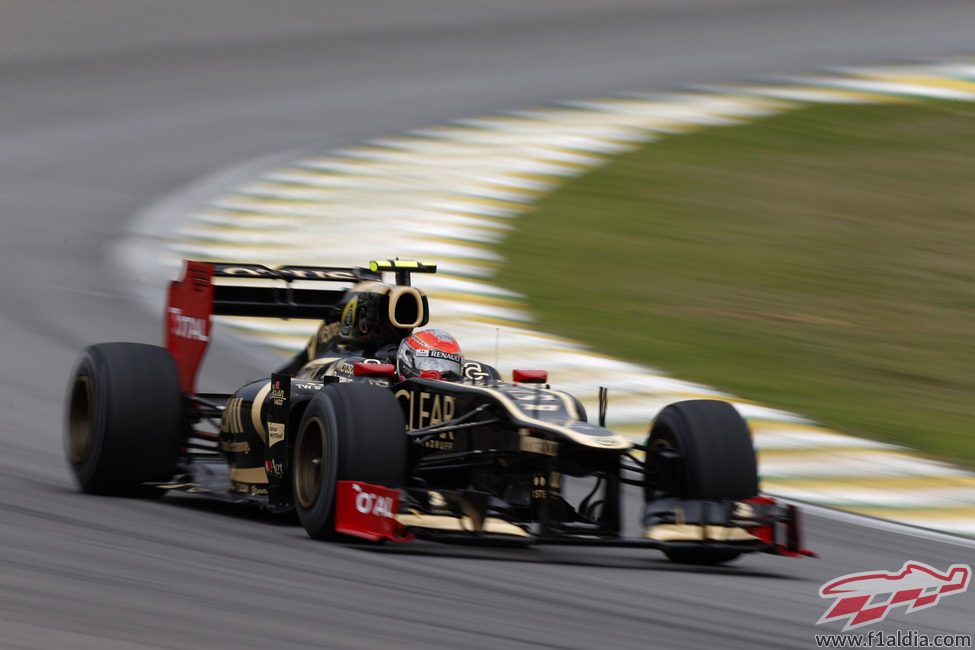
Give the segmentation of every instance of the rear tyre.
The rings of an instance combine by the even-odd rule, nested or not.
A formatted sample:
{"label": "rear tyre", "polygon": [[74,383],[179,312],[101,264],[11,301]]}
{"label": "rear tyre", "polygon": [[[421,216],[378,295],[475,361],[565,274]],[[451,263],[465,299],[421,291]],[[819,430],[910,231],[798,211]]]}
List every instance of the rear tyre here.
{"label": "rear tyre", "polygon": [[[758,494],[758,475],[754,448],[747,423],[730,403],[714,400],[690,400],[669,405],[662,410],[652,425],[647,442],[647,464],[645,496],[648,501],[657,498],[714,499],[746,499]],[[671,561],[692,564],[717,564],[735,559],[741,553],[725,549],[688,548],[664,551]]]}
{"label": "rear tyre", "polygon": [[386,389],[367,384],[341,383],[328,385],[313,398],[304,412],[295,442],[293,469],[293,488],[297,515],[308,535],[315,539],[335,539],[334,526],[336,483],[341,480],[354,480],[396,488],[404,485],[407,477],[408,447],[403,414],[394,396]]}
{"label": "rear tyre", "polygon": [[146,488],[143,483],[170,481],[176,472],[183,424],[183,399],[177,367],[168,350],[155,346],[132,343],[105,343],[85,348],[77,362],[68,388],[65,430],[65,451],[79,487],[84,492],[107,495],[144,496],[162,494],[158,488]]}

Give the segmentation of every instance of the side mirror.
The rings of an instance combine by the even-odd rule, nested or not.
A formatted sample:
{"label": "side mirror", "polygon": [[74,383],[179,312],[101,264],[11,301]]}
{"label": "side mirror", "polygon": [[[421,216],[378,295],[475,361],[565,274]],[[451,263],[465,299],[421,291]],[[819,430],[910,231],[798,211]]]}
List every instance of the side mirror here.
{"label": "side mirror", "polygon": [[513,381],[516,383],[529,383],[542,384],[547,383],[548,379],[547,371],[543,370],[521,370],[515,369],[513,372]]}

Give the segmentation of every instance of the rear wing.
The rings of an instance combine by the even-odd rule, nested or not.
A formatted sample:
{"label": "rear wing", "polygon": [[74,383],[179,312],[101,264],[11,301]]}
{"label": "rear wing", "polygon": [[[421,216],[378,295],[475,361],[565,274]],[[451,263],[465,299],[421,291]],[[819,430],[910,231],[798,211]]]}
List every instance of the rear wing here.
{"label": "rear wing", "polygon": [[[167,304],[165,342],[179,369],[182,390],[195,395],[195,378],[209,343],[213,316],[237,316],[291,319],[323,319],[328,309],[340,303],[348,289],[294,287],[295,282],[357,283],[367,281],[382,281],[383,272],[395,273],[397,284],[409,286],[411,273],[436,273],[436,265],[404,260],[379,260],[370,262],[369,268],[353,267],[285,266],[273,268],[257,264],[190,261],[186,259],[180,279],[170,284]],[[228,278],[227,284],[214,284],[214,278]]]}

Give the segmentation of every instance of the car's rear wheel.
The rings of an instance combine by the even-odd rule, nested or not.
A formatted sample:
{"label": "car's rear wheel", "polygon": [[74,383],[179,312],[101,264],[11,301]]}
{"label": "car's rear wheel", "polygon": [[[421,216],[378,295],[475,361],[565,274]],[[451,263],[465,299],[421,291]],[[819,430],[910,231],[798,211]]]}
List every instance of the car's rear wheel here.
{"label": "car's rear wheel", "polygon": [[293,486],[297,516],[310,537],[317,539],[335,538],[334,526],[336,483],[341,480],[354,480],[392,487],[400,487],[406,482],[408,447],[403,414],[396,400],[388,390],[367,384],[342,383],[329,385],[311,400],[303,415],[295,441],[293,469]]}
{"label": "car's rear wheel", "polygon": [[79,487],[85,492],[112,495],[153,495],[162,493],[160,489],[143,487],[144,483],[169,481],[176,471],[183,423],[183,399],[177,367],[168,350],[155,346],[132,343],[105,343],[85,348],[77,362],[68,388],[65,429],[65,451]]}
{"label": "car's rear wheel", "polygon": [[[714,400],[690,400],[669,405],[662,410],[652,425],[647,442],[647,464],[645,495],[647,500],[662,498],[703,499],[746,499],[758,494],[758,474],[754,448],[747,423],[730,403]],[[713,564],[730,561],[740,555],[737,551],[726,549],[684,548],[664,551],[671,560],[684,563]]]}

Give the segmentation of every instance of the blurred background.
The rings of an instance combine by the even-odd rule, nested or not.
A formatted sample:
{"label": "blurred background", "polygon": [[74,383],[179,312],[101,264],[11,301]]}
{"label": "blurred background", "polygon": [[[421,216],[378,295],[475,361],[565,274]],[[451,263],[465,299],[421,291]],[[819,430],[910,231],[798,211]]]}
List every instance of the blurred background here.
{"label": "blurred background", "polygon": [[[284,160],[473,115],[567,100],[799,74],[839,65],[874,65],[971,52],[973,8],[967,1],[713,0],[658,1],[410,2],[122,2],[114,0],[7,0],[0,9],[0,359],[3,366],[1,488],[4,492],[0,607],[6,643],[13,647],[145,647],[298,646],[375,647],[396,640],[406,647],[528,645],[631,647],[652,637],[662,646],[746,645],[760,626],[786,646],[807,647],[820,612],[817,585],[845,571],[867,570],[879,559],[898,566],[905,556],[941,564],[958,560],[958,548],[817,519],[810,530],[828,559],[817,565],[751,558],[721,574],[682,572],[635,553],[494,553],[422,548],[413,555],[311,543],[301,530],[212,508],[92,498],[75,494],[62,458],[60,434],[64,385],[79,349],[93,341],[159,341],[161,321],[137,296],[112,251],[146,209],[164,202],[172,217]],[[716,177],[701,200],[699,228],[713,234],[714,206],[733,187],[749,188],[750,203],[735,207],[735,215],[783,215],[801,246],[795,258],[774,247],[755,257],[754,300],[775,286],[794,292],[794,283],[768,277],[766,259],[782,265],[821,263],[818,251],[835,251],[829,285],[853,278],[873,311],[852,316],[814,283],[803,294],[822,296],[822,311],[752,304],[744,315],[715,300],[700,308],[725,318],[706,356],[731,369],[735,361],[715,358],[733,324],[746,345],[753,321],[828,319],[838,330],[825,341],[787,330],[814,357],[849,330],[886,347],[858,358],[851,351],[830,377],[846,376],[850,367],[867,367],[877,374],[857,383],[858,390],[890,385],[909,393],[919,384],[962,429],[970,411],[940,401],[969,391],[966,356],[944,347],[923,364],[903,352],[920,349],[916,338],[876,341],[878,333],[930,328],[927,340],[964,341],[970,305],[962,250],[971,232],[964,199],[911,215],[891,245],[925,236],[933,243],[893,289],[872,272],[891,263],[866,241],[897,207],[930,203],[920,192],[967,160],[944,143],[961,138],[970,117],[962,107],[902,113],[819,111],[815,143],[800,142],[806,127],[783,116],[779,135],[754,132],[748,165],[700,153],[708,143],[673,144],[679,170],[648,151],[623,162],[604,183],[635,174],[635,190],[646,191],[645,177],[671,172],[672,204],[697,196],[688,179]],[[813,151],[846,124],[860,124],[872,140],[868,150],[914,160],[899,144],[931,133],[943,138],[916,178],[896,164],[868,177],[905,174],[889,185],[847,184],[846,206],[813,205],[833,159],[854,163],[847,150]],[[247,353],[224,340],[212,348],[204,377],[218,391],[265,372],[270,353]],[[781,169],[801,169],[819,184],[791,187],[745,184]],[[630,341],[623,352],[658,364],[675,340],[654,332],[658,349]],[[851,214],[864,214],[860,187],[887,199],[871,221],[848,223]],[[610,337],[556,314],[544,317],[573,327],[565,332],[603,345]],[[800,217],[830,215],[835,228],[816,243]],[[642,289],[620,286],[630,305],[670,305]],[[782,396],[783,406],[810,409],[822,399],[803,390]],[[706,237],[722,253],[752,236],[747,231]],[[947,605],[925,621],[943,630],[963,629]],[[770,155],[772,136],[790,141],[788,167]],[[741,176],[721,179],[712,163],[734,164]],[[961,456],[954,434],[935,454]],[[874,411],[867,421],[851,420],[857,432],[877,430]],[[758,390],[706,375],[700,378],[734,390]],[[662,272],[640,263],[619,276]],[[669,252],[700,255],[698,240]],[[911,293],[932,296],[912,314]],[[934,213],[954,220],[925,230]],[[808,215],[784,214],[800,203],[810,207]],[[580,188],[601,207],[601,190]],[[533,245],[513,238],[505,251]],[[887,295],[899,308],[872,300]],[[955,189],[968,179],[947,176]],[[519,278],[517,291],[536,292]]]}

